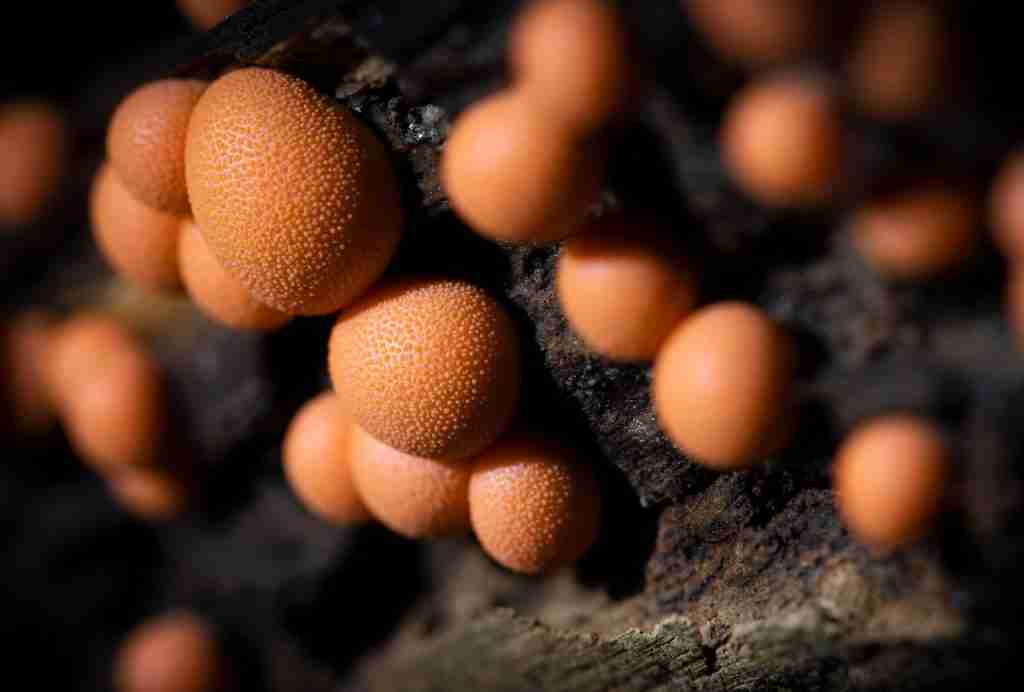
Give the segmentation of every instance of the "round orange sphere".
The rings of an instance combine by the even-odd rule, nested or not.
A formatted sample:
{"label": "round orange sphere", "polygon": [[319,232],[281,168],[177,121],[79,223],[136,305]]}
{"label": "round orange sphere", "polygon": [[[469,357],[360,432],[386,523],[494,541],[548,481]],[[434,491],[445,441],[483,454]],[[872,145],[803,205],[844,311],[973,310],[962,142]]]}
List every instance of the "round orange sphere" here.
{"label": "round orange sphere", "polygon": [[845,159],[844,129],[835,100],[827,86],[819,80],[788,75],[756,81],[739,93],[727,111],[720,136],[724,164],[738,184],[756,200],[771,206],[811,206],[825,204],[831,200],[841,179]]}
{"label": "round orange sphere", "polygon": [[518,243],[554,243],[576,232],[584,222],[590,206],[598,200],[603,180],[605,152],[597,143],[575,138],[558,127],[521,92],[503,92],[476,103],[455,121],[442,156],[440,170],[441,180],[453,208],[475,231],[494,240]]}
{"label": "round orange sphere", "polygon": [[844,522],[858,539],[876,550],[885,551],[905,545],[924,536],[932,527],[943,506],[951,476],[950,453],[940,429],[929,421],[907,415],[894,415],[869,421],[852,432],[838,453],[833,480],[839,512]]}
{"label": "round orange sphere", "polygon": [[461,459],[474,456],[500,436],[515,415],[521,386],[522,370],[520,342],[512,320],[503,307],[479,288],[460,281],[440,279],[410,279],[376,290],[339,318],[331,334],[329,348],[330,375],[344,412],[375,438],[407,454],[434,459]]}
{"label": "round orange sphere", "polygon": [[855,40],[852,52],[847,61],[845,70],[852,94],[859,107],[869,114],[883,119],[898,120],[913,117],[932,110],[948,97],[955,84],[957,64],[954,35],[934,0],[888,0],[881,3],[873,3]]}
{"label": "round orange sphere", "polygon": [[178,9],[199,29],[209,29],[250,4],[252,0],[177,0]]}
{"label": "round orange sphere", "polygon": [[353,426],[350,441],[352,475],[360,495],[374,517],[397,533],[410,538],[427,538],[458,534],[469,530],[468,487],[471,467],[469,463],[427,459],[409,455],[394,449],[375,439],[358,426]]}
{"label": "round orange sphere", "polygon": [[182,478],[170,471],[157,469],[122,469],[106,478],[109,491],[125,510],[147,521],[158,522],[169,521],[178,517],[186,510],[190,498],[189,488]]}
{"label": "round orange sphere", "polygon": [[169,421],[163,379],[160,367],[139,341],[123,327],[109,318],[87,314],[74,317],[60,327],[53,337],[47,358],[47,383],[72,446],[86,462],[105,472],[127,467],[150,466],[163,459]]}
{"label": "round orange sphere", "polygon": [[764,312],[749,304],[727,301],[701,309],[677,327],[659,353],[655,364],[653,394],[656,413],[662,428],[677,447],[696,461],[718,471],[738,470],[776,451],[786,442],[784,431],[792,429],[792,384],[795,367],[794,348],[788,336]]}
{"label": "round orange sphere", "polygon": [[989,199],[989,219],[994,235],[995,242],[1003,253],[1011,262],[1018,263],[1024,261],[1024,153],[1018,152],[1009,158],[1002,166],[991,188]]}
{"label": "round orange sphere", "polygon": [[186,143],[186,179],[194,216],[215,258],[262,303],[283,312],[308,315],[333,313],[351,303],[372,285],[388,265],[400,238],[403,212],[398,183],[384,145],[348,110],[296,77],[269,69],[249,68],[232,71],[208,87],[193,111]]}
{"label": "round orange sphere", "polygon": [[484,550],[497,562],[514,571],[530,574],[545,573],[574,563],[592,546],[598,535],[601,516],[601,495],[599,486],[590,468],[581,463],[572,450],[552,442],[532,437],[519,435],[500,442],[483,454],[475,463],[469,486],[469,501],[472,526]]}
{"label": "round orange sphere", "polygon": [[50,104],[31,102],[18,102],[0,106],[0,180],[0,226],[16,226],[28,224],[38,219],[60,194],[70,167],[71,143],[70,128],[63,114]]}
{"label": "round orange sphere", "polygon": [[22,435],[36,435],[47,431],[55,421],[53,406],[48,394],[45,373],[46,356],[54,329],[54,319],[45,313],[33,311],[21,315],[8,325],[0,325],[0,430],[10,430]]}
{"label": "round orange sphere", "polygon": [[239,281],[226,272],[210,251],[199,229],[193,221],[187,220],[182,223],[178,248],[178,260],[182,282],[191,299],[202,312],[217,322],[236,329],[249,330],[273,330],[281,327],[291,320],[291,316],[268,307],[258,302]]}
{"label": "round orange sphere", "polygon": [[590,348],[611,359],[621,361],[651,361],[671,331],[695,306],[697,298],[696,279],[679,251],[666,236],[671,232],[645,220],[630,219],[616,213],[588,226],[586,232],[566,242],[559,257],[557,271],[557,290],[562,308],[570,324]]}
{"label": "round orange sphere", "polygon": [[115,272],[146,288],[157,290],[177,289],[180,285],[178,260],[179,218],[156,210],[138,201],[121,182],[119,177],[109,164],[104,164],[98,173],[93,185],[90,206],[93,234],[98,247]]}
{"label": "round orange sphere", "polygon": [[227,665],[215,631],[206,621],[189,612],[173,612],[143,623],[131,632],[118,651],[114,666],[114,685],[117,692],[216,692],[225,688]]}
{"label": "round orange sphere", "polygon": [[879,274],[894,280],[919,280],[932,278],[956,268],[973,254],[980,242],[978,205],[972,192],[968,189],[944,183],[929,183],[905,192],[888,196],[868,203],[854,214],[848,225],[853,245]]}
{"label": "round orange sphere", "polygon": [[333,393],[327,392],[320,395],[305,404],[293,419],[286,434],[283,446],[283,459],[286,478],[295,493],[306,507],[322,518],[337,524],[348,524],[366,521],[370,516],[364,503],[357,492],[353,478],[351,457],[349,443],[354,425],[343,413],[337,398]]}
{"label": "round orange sphere", "polygon": [[762,67],[792,61],[807,55],[819,44],[825,18],[821,11],[821,4],[812,0],[682,0],[683,7],[694,26],[722,58],[749,67]]}
{"label": "round orange sphere", "polygon": [[169,214],[189,215],[190,209],[185,178],[185,145],[189,120],[195,106],[208,84],[198,80],[166,79],[144,85],[125,98],[114,113],[108,133],[107,146],[109,160],[122,182],[137,199],[146,205]]}
{"label": "round orange sphere", "polygon": [[527,100],[573,130],[585,132],[602,126],[625,108],[631,91],[632,73],[627,35],[621,18],[611,4],[602,0],[532,0],[521,14],[512,30],[510,41],[510,63]]}

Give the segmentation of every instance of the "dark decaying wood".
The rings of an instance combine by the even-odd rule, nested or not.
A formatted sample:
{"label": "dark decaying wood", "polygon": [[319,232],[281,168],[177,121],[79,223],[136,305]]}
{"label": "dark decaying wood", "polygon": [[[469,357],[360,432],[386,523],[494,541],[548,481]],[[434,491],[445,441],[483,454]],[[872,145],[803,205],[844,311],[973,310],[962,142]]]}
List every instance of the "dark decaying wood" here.
{"label": "dark decaying wood", "polygon": [[[474,236],[450,213],[436,174],[448,127],[460,108],[505,82],[504,37],[515,2],[298,1],[260,2],[203,37],[190,39],[162,55],[165,73],[211,77],[236,65],[260,64],[296,72],[349,105],[389,143],[404,184],[410,224],[392,272],[431,271],[463,276],[488,287],[514,311],[528,347],[527,417],[535,425],[576,441],[600,470],[608,499],[603,538],[576,573],[543,580],[514,577],[490,564],[469,540],[415,546],[376,529],[332,531],[305,515],[281,486],[278,445],[283,428],[298,403],[323,387],[327,320],[306,320],[273,337],[241,337],[216,328],[179,304],[170,308],[110,283],[98,266],[81,261],[51,272],[33,294],[51,306],[112,305],[146,328],[166,365],[188,434],[210,474],[205,509],[179,525],[143,530],[109,507],[95,483],[78,477],[59,440],[45,457],[57,466],[58,488],[19,505],[39,471],[4,472],[15,563],[14,593],[45,593],[68,608],[84,599],[93,604],[60,638],[69,643],[90,632],[89,664],[76,663],[99,682],[114,639],[139,614],[174,604],[199,606],[223,622],[256,690],[738,690],[957,689],[982,684],[1008,668],[1019,637],[1021,549],[1020,396],[1024,365],[1000,316],[1001,266],[987,253],[957,279],[926,289],[886,287],[861,264],[835,229],[843,216],[797,216],[767,211],[742,198],[719,167],[713,136],[716,114],[740,78],[710,57],[668,0],[625,3],[632,29],[656,68],[657,83],[637,115],[612,134],[617,145],[608,201],[657,210],[690,246],[711,297],[755,299],[801,336],[803,425],[792,449],[750,474],[713,476],[681,456],[659,432],[650,402],[648,368],[610,364],[588,352],[568,328],[552,289],[557,249],[497,247]],[[856,545],[839,524],[829,488],[830,457],[841,434],[860,419],[892,409],[935,414],[959,444],[958,476],[963,497],[933,541],[898,556],[877,558]],[[945,121],[940,139],[864,130],[877,156],[853,172],[844,207],[855,204],[871,181],[897,179],[933,156],[984,176],[1015,135],[979,110]],[[109,556],[110,584],[42,591],[31,584],[65,570],[69,543]],[[40,638],[52,625],[23,597],[11,620]],[[109,554],[110,535],[146,548],[120,564]],[[62,507],[78,507],[92,522],[70,533]],[[955,142],[936,155],[937,139]]]}

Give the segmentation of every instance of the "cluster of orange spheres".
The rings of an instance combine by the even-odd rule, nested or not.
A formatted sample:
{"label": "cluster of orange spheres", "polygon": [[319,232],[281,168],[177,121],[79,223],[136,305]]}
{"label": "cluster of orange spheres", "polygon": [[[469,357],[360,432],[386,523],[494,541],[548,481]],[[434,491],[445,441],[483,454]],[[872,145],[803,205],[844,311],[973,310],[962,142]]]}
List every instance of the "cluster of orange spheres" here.
{"label": "cluster of orange spheres", "polygon": [[130,511],[150,520],[172,519],[184,509],[189,499],[189,480],[183,456],[172,444],[170,419],[161,368],[137,336],[111,318],[85,312],[61,322],[47,314],[32,312],[22,315],[0,333],[0,360],[9,379],[4,388],[4,425],[21,436],[44,433],[56,420],[61,423],[72,447],[85,462],[104,477],[112,494]]}
{"label": "cluster of orange spheres", "polygon": [[296,493],[313,512],[335,523],[356,523],[373,517],[398,533],[411,538],[428,538],[474,531],[485,551],[504,566],[525,573],[544,573],[577,561],[596,539],[602,498],[591,469],[569,447],[529,434],[509,432],[519,401],[522,373],[519,339],[509,316],[500,305],[475,286],[447,279],[408,279],[371,292],[338,319],[330,339],[329,366],[335,390],[311,401],[297,414],[286,436],[283,452],[286,475]]}
{"label": "cluster of orange spheres", "polygon": [[230,662],[214,626],[199,615],[186,611],[173,611],[140,623],[121,644],[113,664],[114,689],[118,692],[220,692],[232,688],[233,679]]}

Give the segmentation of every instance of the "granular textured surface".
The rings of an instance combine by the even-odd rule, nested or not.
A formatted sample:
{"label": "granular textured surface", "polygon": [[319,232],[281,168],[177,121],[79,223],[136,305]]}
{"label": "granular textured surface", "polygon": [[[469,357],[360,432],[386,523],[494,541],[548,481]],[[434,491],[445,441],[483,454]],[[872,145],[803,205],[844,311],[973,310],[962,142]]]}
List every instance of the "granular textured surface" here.
{"label": "granular textured surface", "polygon": [[186,178],[194,215],[213,253],[261,302],[288,313],[321,314],[333,312],[353,301],[376,280],[389,261],[399,239],[402,214],[397,185],[384,148],[350,111],[332,102],[300,79],[272,70],[249,68],[230,73],[210,86],[193,112],[186,149]]}
{"label": "granular textured surface", "polygon": [[591,545],[596,538],[600,519],[600,490],[588,469],[580,466],[572,451],[544,441],[522,437],[517,437],[499,443],[482,456],[470,480],[470,509],[473,528],[487,553],[504,566],[516,571],[536,574],[574,563]]}
{"label": "granular textured surface", "polygon": [[482,290],[462,281],[408,280],[376,291],[340,317],[331,335],[329,363],[332,378],[342,406],[361,427],[381,441],[403,452],[429,458],[461,459],[479,452],[501,435],[513,416],[518,402],[521,376],[520,349],[517,333],[506,311]]}

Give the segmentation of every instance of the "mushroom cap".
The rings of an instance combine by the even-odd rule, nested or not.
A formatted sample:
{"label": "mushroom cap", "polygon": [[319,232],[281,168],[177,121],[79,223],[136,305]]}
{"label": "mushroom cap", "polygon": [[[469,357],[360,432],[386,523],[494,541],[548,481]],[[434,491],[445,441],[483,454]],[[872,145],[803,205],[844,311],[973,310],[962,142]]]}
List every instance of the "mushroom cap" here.
{"label": "mushroom cap", "polygon": [[650,361],[671,331],[696,306],[697,290],[695,277],[679,251],[666,236],[666,231],[647,221],[614,214],[605,217],[588,227],[587,232],[566,241],[558,260],[557,289],[562,308],[570,324],[590,348],[611,359],[622,361]]}
{"label": "mushroom cap", "polygon": [[157,522],[169,521],[181,515],[186,509],[189,503],[189,487],[176,473],[159,469],[123,469],[107,477],[107,485],[113,496],[125,510],[146,520]]}
{"label": "mushroom cap", "polygon": [[166,79],[144,85],[125,98],[114,113],[108,132],[107,147],[109,160],[124,185],[138,200],[155,209],[180,216],[190,214],[190,209],[185,177],[185,147],[188,125],[193,109],[209,83],[200,80]]}
{"label": "mushroom cap", "polygon": [[406,454],[394,449],[375,439],[358,426],[353,426],[350,441],[352,475],[359,493],[374,517],[394,531],[409,538],[438,537],[469,531],[468,487],[471,468],[469,463],[427,459]]}
{"label": "mushroom cap", "polygon": [[881,274],[893,280],[915,280],[932,278],[957,267],[970,257],[980,244],[979,223],[980,211],[972,190],[945,183],[927,183],[916,188],[871,201],[853,214],[849,226],[853,244],[865,259]]}
{"label": "mushroom cap", "polygon": [[808,54],[820,41],[823,16],[816,0],[681,0],[690,20],[696,28],[722,58],[747,67],[762,67],[790,61]]}
{"label": "mushroom cap", "polygon": [[63,114],[51,105],[37,102],[19,102],[0,106],[0,174],[0,226],[18,226],[34,222],[57,197],[68,174],[71,144],[70,128]]}
{"label": "mushroom cap", "polygon": [[545,573],[576,562],[594,543],[599,532],[601,509],[600,489],[591,469],[580,463],[572,450],[549,441],[518,434],[498,443],[482,455],[474,465],[469,487],[469,501],[472,526],[483,548],[493,559],[511,570],[531,574]]}
{"label": "mushroom cap", "polygon": [[887,0],[886,2],[869,4],[866,17],[854,40],[852,51],[846,62],[845,71],[850,90],[858,106],[870,115],[891,120],[910,118],[932,110],[951,94],[957,78],[957,38],[937,4],[931,0]]}
{"label": "mushroom cap", "polygon": [[122,644],[117,654],[114,667],[115,688],[119,692],[214,692],[223,688],[226,677],[226,665],[218,639],[212,627],[196,615],[186,612],[173,612],[145,622],[134,629]]}
{"label": "mushroom cap", "polygon": [[252,0],[177,0],[177,4],[181,12],[197,27],[204,30],[212,28],[227,18],[250,4]]}
{"label": "mushroom cap", "polygon": [[837,505],[844,522],[857,538],[874,549],[884,551],[902,546],[922,537],[931,529],[944,503],[951,476],[950,454],[940,429],[930,421],[907,415],[892,415],[865,422],[849,435],[837,455],[833,481]]}
{"label": "mushroom cap", "polygon": [[517,20],[510,37],[510,62],[529,101],[572,129],[586,131],[598,128],[624,109],[631,92],[632,72],[627,35],[618,11],[610,4],[601,0],[532,0]]}
{"label": "mushroom cap", "polygon": [[1004,162],[991,188],[989,200],[989,216],[995,242],[1004,255],[1012,262],[1017,263],[1024,261],[1024,152],[1017,152]]}
{"label": "mushroom cap", "polygon": [[339,318],[330,336],[329,363],[332,381],[345,413],[375,438],[407,454],[434,459],[460,459],[473,456],[496,440],[510,423],[517,409],[522,377],[521,349],[516,329],[504,308],[478,287],[456,280],[419,278],[407,280],[376,290]]}
{"label": "mushroom cap", "polygon": [[53,317],[42,312],[31,311],[18,316],[10,325],[0,325],[0,430],[11,430],[23,435],[36,435],[47,431],[55,421],[55,413],[48,392],[44,370],[46,357],[53,331]]}
{"label": "mushroom cap", "polygon": [[727,111],[720,135],[724,163],[738,184],[755,199],[767,205],[782,206],[806,206],[827,203],[832,197],[843,173],[845,153],[845,132],[834,96],[821,80],[788,74],[756,81],[739,92]]}
{"label": "mushroom cap", "polygon": [[269,69],[244,68],[221,77],[208,88],[193,111],[186,144],[186,179],[194,216],[214,256],[228,272],[240,280],[259,301],[277,310],[294,314],[327,314],[343,308],[361,295],[384,271],[399,243],[403,214],[398,184],[383,144],[349,111],[298,78]]}
{"label": "mushroom cap", "polygon": [[283,326],[291,319],[290,315],[273,309],[258,302],[238,280],[226,272],[210,251],[197,225],[191,220],[184,220],[181,225],[178,255],[181,279],[188,294],[201,311],[214,320],[232,328],[247,330],[273,330]]}
{"label": "mushroom cap", "polygon": [[555,243],[576,232],[584,221],[589,208],[600,196],[606,154],[602,146],[590,141],[579,141],[561,128],[553,127],[549,117],[521,92],[503,92],[480,101],[461,114],[452,127],[441,161],[440,174],[444,188],[455,211],[477,232],[494,240],[522,243]]}
{"label": "mushroom cap", "polygon": [[795,368],[795,353],[789,338],[766,314],[752,305],[736,302],[723,302],[699,310],[675,329],[657,356],[654,373],[654,403],[659,422],[676,447],[702,464],[719,471],[738,470],[775,451],[785,443],[791,409],[791,386]]}
{"label": "mushroom cap", "polygon": [[152,208],[137,200],[123,184],[111,165],[105,163],[99,171],[93,184],[90,207],[94,238],[103,255],[117,273],[149,289],[162,290],[177,289],[180,285],[178,250],[180,219]]}
{"label": "mushroom cap", "polygon": [[145,348],[131,333],[109,318],[86,314],[71,319],[57,330],[52,339],[46,362],[48,390],[56,404],[71,444],[86,462],[105,472],[127,467],[150,466],[163,459],[168,423],[168,413],[162,374],[159,366]]}
{"label": "mushroom cap", "polygon": [[371,517],[353,482],[349,443],[354,425],[343,413],[335,395],[327,391],[307,402],[294,417],[287,431],[283,446],[283,459],[286,478],[295,493],[309,510],[328,521],[339,524],[348,524],[366,521]]}

